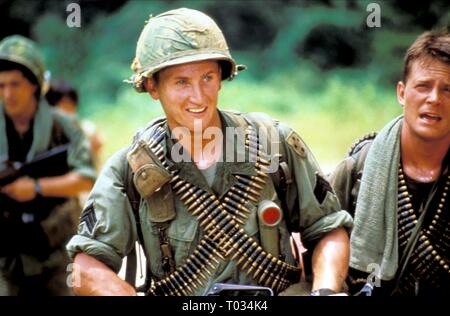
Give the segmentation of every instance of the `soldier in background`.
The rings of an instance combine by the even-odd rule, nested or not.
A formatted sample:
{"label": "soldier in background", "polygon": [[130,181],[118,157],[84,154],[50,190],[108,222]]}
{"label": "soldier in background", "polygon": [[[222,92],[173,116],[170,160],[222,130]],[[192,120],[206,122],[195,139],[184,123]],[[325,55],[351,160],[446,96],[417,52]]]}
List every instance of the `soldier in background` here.
{"label": "soldier in background", "polygon": [[[90,190],[95,179],[95,170],[89,144],[82,132],[77,121],[51,109],[42,97],[46,89],[44,77],[45,69],[43,59],[34,42],[22,36],[14,35],[3,39],[0,44],[0,172],[7,171],[18,164],[37,166],[29,169],[19,169],[27,171],[0,187],[0,279],[2,295],[68,295],[72,293],[66,283],[68,258],[64,247],[68,240],[74,233],[76,215],[79,211],[79,205],[76,198],[80,191]],[[58,149],[68,147],[47,163],[48,154]],[[47,158],[39,161],[35,158],[44,156]]]}
{"label": "soldier in background", "polygon": [[[348,213],[340,210],[337,198],[322,174],[312,154],[296,132],[263,113],[242,113],[218,110],[217,106],[222,80],[234,78],[240,68],[231,56],[222,32],[213,20],[202,12],[184,8],[166,12],[150,19],[141,33],[132,67],[135,73],[131,80],[138,92],[145,92],[160,102],[167,116],[155,120],[135,136],[134,144],[116,153],[105,165],[82,213],[78,234],[72,238],[67,248],[75,264],[74,276],[79,278],[74,291],[81,295],[136,295],[136,289],[117,276],[123,258],[132,251],[136,240],[140,240],[147,258],[147,295],[205,295],[219,288],[218,283],[232,285],[263,285],[278,294],[298,282],[300,275],[290,247],[290,233],[299,231],[309,251],[309,266],[314,277],[306,295],[329,295],[340,291],[347,272],[348,258],[348,235],[346,229],[351,227],[352,221]],[[278,153],[282,155],[274,171],[269,169],[277,161]],[[279,151],[272,148],[272,144],[280,144]]]}
{"label": "soldier in background", "polygon": [[448,295],[450,288],[450,211],[449,193],[450,181],[449,158],[450,136],[450,32],[447,28],[424,33],[419,36],[406,53],[403,79],[397,85],[397,98],[403,109],[403,114],[386,125],[378,135],[373,134],[364,137],[353,146],[348,157],[338,165],[331,178],[331,182],[344,208],[354,215],[354,228],[351,235],[351,247],[349,283],[350,292],[379,295]]}
{"label": "soldier in background", "polygon": [[[78,92],[69,82],[62,80],[56,80],[51,82],[49,90],[45,96],[47,101],[50,105],[54,106],[59,110],[71,116],[77,116],[79,100]],[[93,122],[86,119],[80,119],[81,128],[89,140],[94,157],[97,172],[100,167],[100,158],[101,151],[104,141],[102,136]]]}

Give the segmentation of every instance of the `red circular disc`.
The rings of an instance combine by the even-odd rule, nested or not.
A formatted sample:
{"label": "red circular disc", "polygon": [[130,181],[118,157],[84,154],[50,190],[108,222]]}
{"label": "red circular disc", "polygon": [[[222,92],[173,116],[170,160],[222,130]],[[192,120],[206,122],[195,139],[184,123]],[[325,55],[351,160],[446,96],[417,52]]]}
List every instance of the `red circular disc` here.
{"label": "red circular disc", "polygon": [[261,217],[265,224],[270,226],[276,224],[280,219],[281,215],[279,209],[274,207],[270,207],[266,209],[265,209],[262,214]]}

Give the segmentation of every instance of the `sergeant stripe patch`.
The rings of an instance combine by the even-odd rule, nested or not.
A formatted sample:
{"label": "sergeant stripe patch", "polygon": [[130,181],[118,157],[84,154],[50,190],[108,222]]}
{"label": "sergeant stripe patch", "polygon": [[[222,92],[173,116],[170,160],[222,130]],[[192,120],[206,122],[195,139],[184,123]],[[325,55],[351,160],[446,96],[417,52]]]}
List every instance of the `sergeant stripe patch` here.
{"label": "sergeant stripe patch", "polygon": [[97,221],[94,208],[94,204],[93,202],[87,206],[83,211],[80,218],[80,223],[82,223],[84,222],[90,234],[91,233],[92,235],[93,229]]}

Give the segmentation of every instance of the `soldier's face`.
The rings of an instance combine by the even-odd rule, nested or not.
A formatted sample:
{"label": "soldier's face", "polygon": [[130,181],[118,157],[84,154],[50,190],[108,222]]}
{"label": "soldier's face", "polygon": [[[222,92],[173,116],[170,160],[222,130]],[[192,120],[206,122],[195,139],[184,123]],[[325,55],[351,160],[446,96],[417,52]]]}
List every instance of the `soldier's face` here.
{"label": "soldier's face", "polygon": [[165,68],[158,73],[158,83],[151,79],[147,80],[146,87],[153,99],[160,100],[168,121],[169,126],[172,130],[177,127],[187,127],[191,132],[194,131],[194,120],[197,124],[201,123],[202,130],[211,126],[220,127],[220,119],[217,109],[218,97],[218,93],[221,87],[221,72],[220,67],[217,61],[199,61]]}
{"label": "soldier's face", "polygon": [[38,87],[26,78],[20,70],[11,70],[9,71],[0,71],[0,99],[4,102],[5,112],[11,117],[16,117],[28,113],[33,110],[32,107],[36,103],[34,93]]}
{"label": "soldier's face", "polygon": [[450,65],[435,59],[423,59],[418,60],[413,63],[406,83],[400,81],[397,86],[397,94],[399,103],[404,106],[404,121],[403,130],[409,135],[420,139],[424,141],[443,141],[450,145]]}

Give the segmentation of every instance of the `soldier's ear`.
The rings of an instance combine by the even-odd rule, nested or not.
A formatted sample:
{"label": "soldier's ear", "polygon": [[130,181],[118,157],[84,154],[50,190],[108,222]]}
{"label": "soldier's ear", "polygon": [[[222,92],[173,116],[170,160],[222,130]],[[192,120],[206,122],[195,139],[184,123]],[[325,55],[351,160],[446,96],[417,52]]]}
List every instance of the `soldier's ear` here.
{"label": "soldier's ear", "polygon": [[404,106],[405,90],[405,83],[403,81],[399,81],[397,84],[397,99],[399,103],[402,107]]}
{"label": "soldier's ear", "polygon": [[146,90],[154,100],[159,100],[159,95],[156,83],[154,79],[152,78],[147,78],[144,83],[145,88]]}

